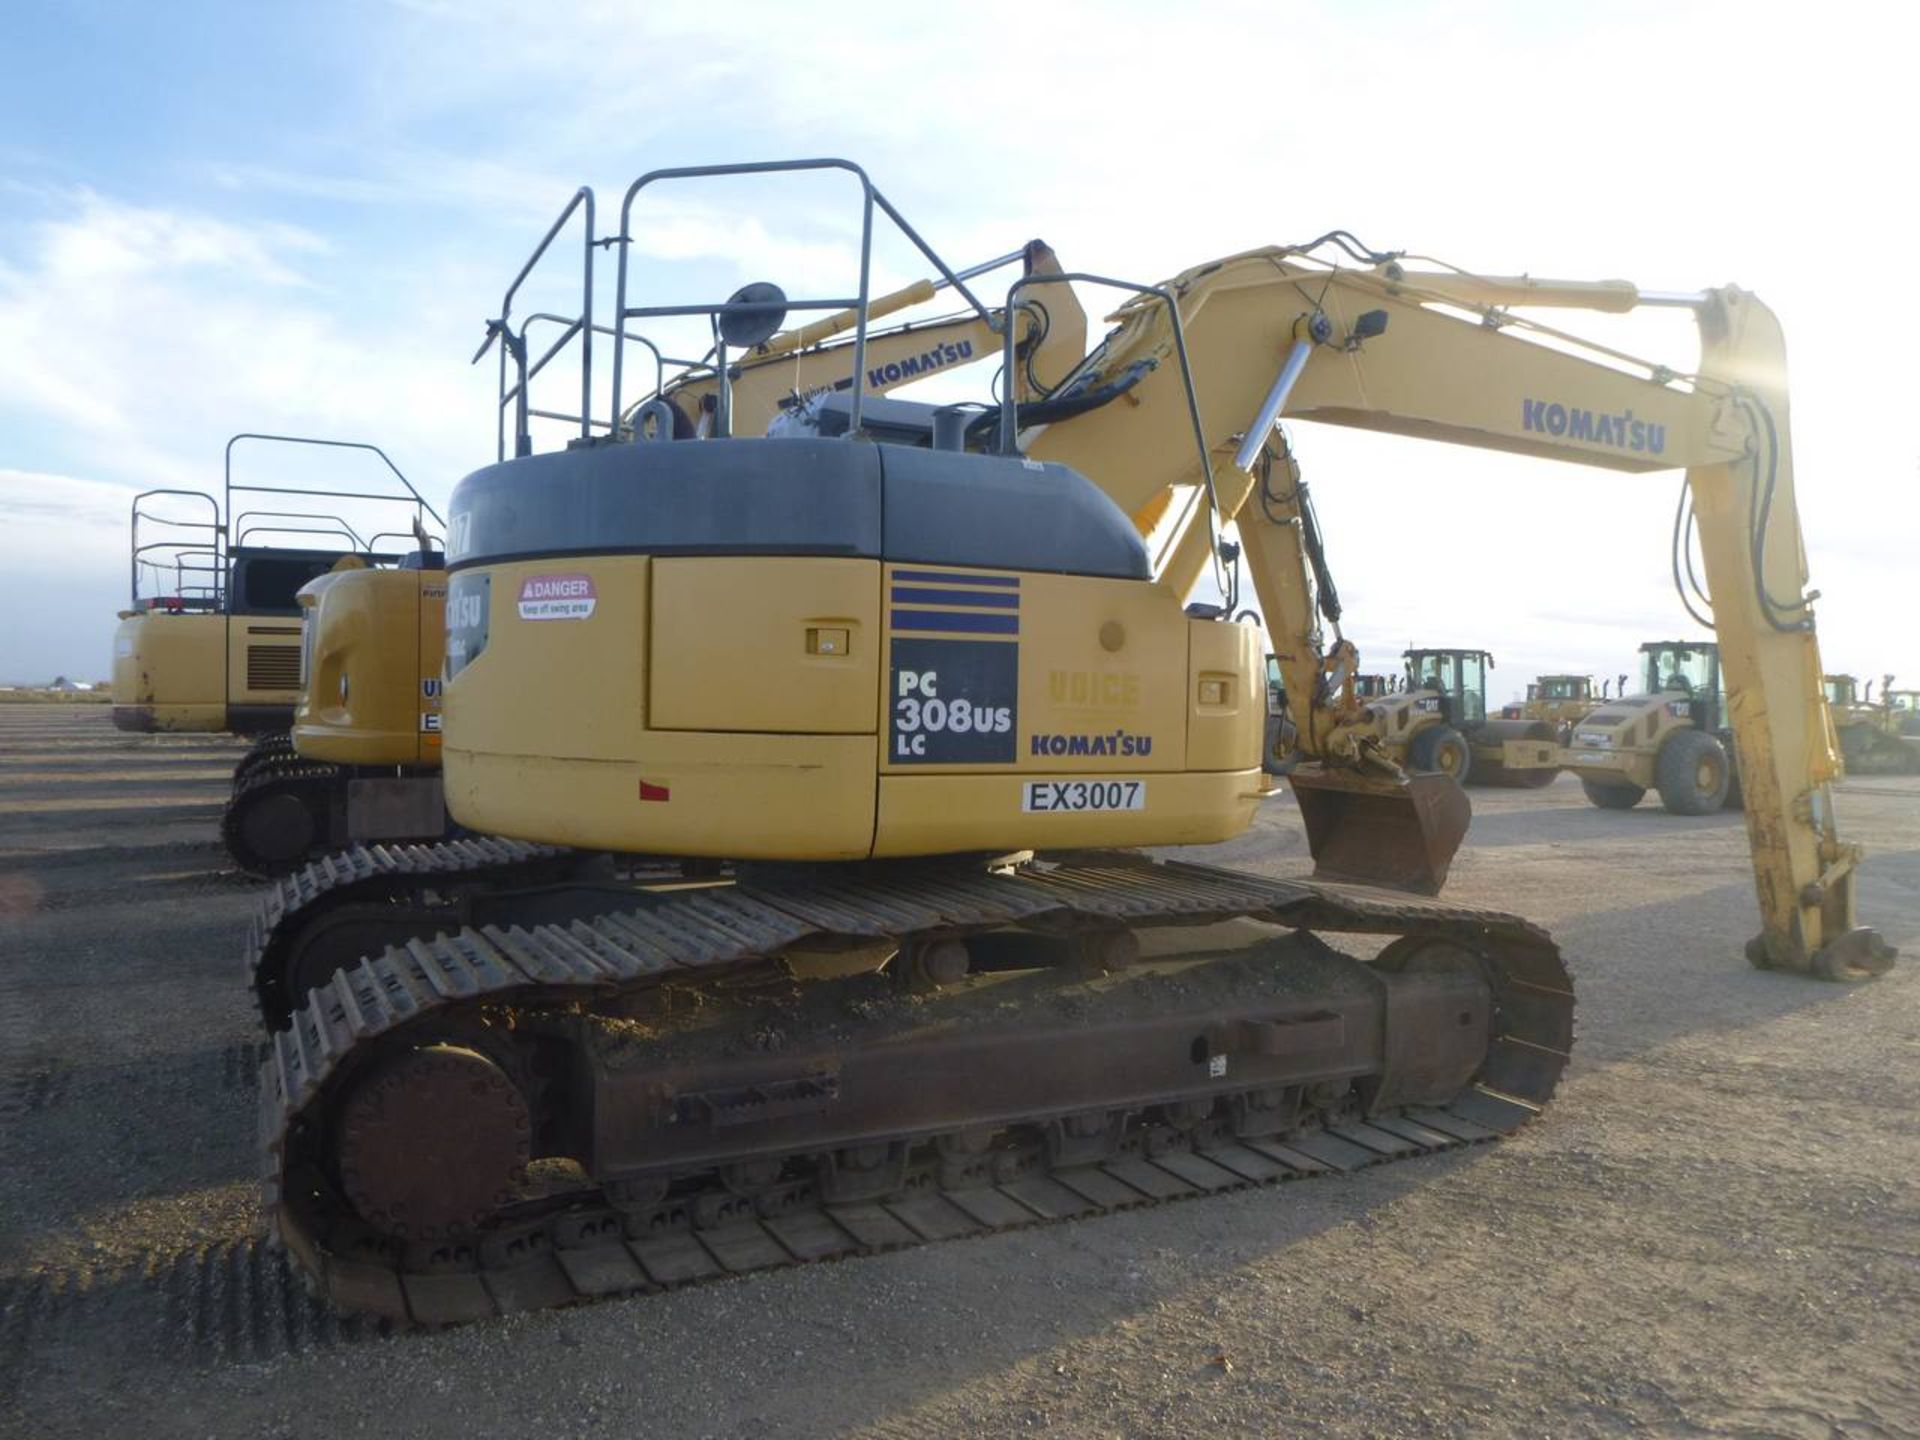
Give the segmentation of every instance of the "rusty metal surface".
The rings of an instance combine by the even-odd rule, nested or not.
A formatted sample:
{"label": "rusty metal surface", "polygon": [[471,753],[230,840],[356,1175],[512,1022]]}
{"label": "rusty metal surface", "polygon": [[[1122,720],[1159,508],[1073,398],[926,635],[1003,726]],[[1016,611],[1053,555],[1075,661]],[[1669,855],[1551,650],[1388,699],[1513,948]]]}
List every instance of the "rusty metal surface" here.
{"label": "rusty metal surface", "polygon": [[[791,890],[735,885],[635,896],[633,907],[567,923],[469,928],[392,947],[339,973],[297,1010],[263,1062],[260,1101],[264,1198],[279,1241],[340,1307],[432,1323],[629,1289],[636,1272],[650,1284],[684,1283],[703,1275],[937,1238],[960,1223],[974,1230],[1183,1197],[1192,1193],[1345,1169],[1497,1136],[1525,1122],[1551,1098],[1572,1039],[1572,988],[1550,939],[1513,917],[1418,897],[1130,859],[1021,868],[846,880]],[[1205,924],[1237,914],[1292,927],[1447,940],[1479,956],[1492,996],[1491,1041],[1481,1073],[1450,1100],[1365,1115],[1367,1145],[1323,1131],[1236,1137],[1218,1116],[1179,1145],[1179,1153],[1219,1158],[1161,1165],[1151,1151],[1167,1137],[1142,1114],[1113,1133],[1140,1134],[1143,1152],[1096,1164],[1048,1162],[1034,1150],[1021,1174],[979,1174],[906,1159],[883,1193],[848,1204],[790,1192],[771,1215],[756,1203],[599,1214],[602,1227],[581,1232],[579,1204],[568,1210],[568,1263],[554,1259],[554,1219],[536,1216],[518,1246],[493,1238],[465,1260],[469,1284],[428,1275],[415,1255],[342,1211],[311,1142],[330,1103],[365,1062],[489,1013],[527,1006],[601,1005],[673,979],[705,982],[755,970],[785,945],[888,940],[906,943],[1020,922],[1061,929]],[[252,972],[321,908],[471,881],[508,886],[554,858],[545,848],[481,840],[340,857],[275,886],[256,931]],[[995,1197],[936,1205],[943,1176],[981,1182]],[[716,1235],[712,1219],[749,1228]]]}
{"label": "rusty metal surface", "polygon": [[1366,778],[1351,772],[1300,766],[1289,775],[1319,879],[1351,882],[1426,895],[1438,894],[1471,821],[1471,802],[1457,782],[1443,774],[1411,774],[1403,784]]}

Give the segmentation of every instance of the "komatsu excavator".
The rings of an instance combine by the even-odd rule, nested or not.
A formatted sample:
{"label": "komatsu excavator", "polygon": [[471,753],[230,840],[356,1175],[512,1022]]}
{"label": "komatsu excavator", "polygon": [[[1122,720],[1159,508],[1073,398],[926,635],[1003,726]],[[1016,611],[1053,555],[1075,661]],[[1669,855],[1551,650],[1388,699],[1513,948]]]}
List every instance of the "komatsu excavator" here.
{"label": "komatsu excavator", "polygon": [[[1552,941],[1520,919],[1433,899],[1468,817],[1458,785],[1393,765],[1351,691],[1359,657],[1336,630],[1339,610],[1305,490],[1275,422],[1284,411],[1637,468],[1690,465],[1725,639],[1740,654],[1762,809],[1751,812],[1764,925],[1755,960],[1839,977],[1869,974],[1892,957],[1852,916],[1853,851],[1837,839],[1803,686],[1820,671],[1798,586],[1782,390],[1738,362],[1778,362],[1778,335],[1758,304],[1734,290],[1697,296],[1708,360],[1691,386],[1626,377],[1449,311],[1492,302],[1632,304],[1633,291],[1319,264],[1320,244],[1241,255],[1133,293],[1103,344],[1030,403],[1011,390],[981,411],[872,400],[864,360],[874,219],[890,221],[980,318],[993,317],[855,166],[841,160],[653,172],[633,182],[604,237],[585,191],[527,264],[537,263],[578,208],[586,275],[601,247],[617,256],[608,401],[563,450],[509,457],[464,479],[451,505],[444,755],[448,810],[481,839],[348,853],[278,885],[250,946],[256,992],[275,1031],[260,1090],[267,1200],[275,1235],[338,1306],[431,1324],[1334,1171],[1497,1136],[1548,1102],[1571,1048],[1573,989]],[[800,169],[849,177],[860,198],[861,264],[851,293],[790,302],[770,285],[692,306],[640,294],[635,203],[662,183]],[[1264,653],[1258,630],[1232,618],[1243,559],[1273,630],[1305,761],[1290,774],[1319,868],[1315,880],[1253,876],[1137,853],[1239,835],[1263,799]],[[777,344],[787,312],[818,311],[855,346],[846,388],[798,398],[767,438],[730,433],[729,354]],[[712,321],[717,393],[705,439],[663,395],[629,407],[629,325],[696,313]],[[597,331],[589,295],[573,328],[586,392]],[[1597,434],[1593,409],[1632,382],[1635,412]],[[1023,275],[1001,315],[1035,289],[1099,277]],[[1226,605],[1186,603],[1210,569]],[[1743,446],[1771,428],[1779,443],[1755,466]],[[1003,376],[1015,376],[1016,326],[1003,323]]]}
{"label": "komatsu excavator", "polygon": [[[436,839],[447,828],[440,778],[440,690],[444,665],[444,559],[423,531],[417,547],[396,566],[351,565],[317,577],[298,591],[305,633],[301,696],[290,734],[268,735],[242,761],[221,827],[226,847],[240,869],[256,875],[278,875],[353,844]],[[796,330],[754,346],[730,364],[725,388],[710,364],[689,367],[657,390],[661,407],[649,413],[677,438],[709,437],[720,422],[753,435],[764,431],[791,394],[843,388],[850,382],[851,345],[834,339],[851,323],[843,319]],[[871,332],[863,359],[867,392],[881,394],[946,369],[998,354],[1001,317],[968,313]],[[531,420],[554,413],[532,405],[532,382],[579,330],[567,327],[537,358],[532,356],[533,327],[561,319],[541,312],[512,324],[518,281],[507,292],[476,363],[498,339],[504,368],[499,445],[504,459],[507,415],[513,416],[515,453],[531,453]],[[1085,353],[1086,317],[1070,290],[1013,314],[1021,397],[1043,394],[1042,374],[1061,375]],[[1026,274],[1060,273],[1052,250],[1039,241],[960,274],[967,278],[1018,262]],[[869,321],[931,301],[947,282],[924,280],[870,301]]]}

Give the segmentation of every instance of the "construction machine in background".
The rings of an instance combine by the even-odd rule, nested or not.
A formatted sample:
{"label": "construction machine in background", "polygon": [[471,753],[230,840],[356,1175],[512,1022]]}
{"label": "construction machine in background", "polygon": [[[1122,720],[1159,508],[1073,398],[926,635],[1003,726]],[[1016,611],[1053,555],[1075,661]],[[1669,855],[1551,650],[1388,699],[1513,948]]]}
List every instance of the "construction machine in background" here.
{"label": "construction machine in background", "polygon": [[[287,753],[286,735],[299,694],[300,630],[297,592],[307,581],[337,568],[361,566],[387,536],[360,537],[347,514],[391,512],[405,526],[432,510],[377,447],[358,443],[243,432],[226,443],[223,495],[174,488],[143,491],[130,504],[130,608],[120,612],[114,643],[112,719],[120,730],[239,734],[267,738],[247,766]],[[397,484],[375,494],[234,480],[234,455],[241,443],[368,452],[383,461]]]}
{"label": "construction machine in background", "polygon": [[440,778],[440,691],[444,654],[446,574],[441,544],[422,527],[407,551],[366,557],[365,563],[337,568],[306,583],[295,596],[302,612],[301,694],[289,733],[256,746],[243,760],[222,817],[222,841],[235,864],[249,875],[274,876],[351,845],[436,840],[448,831]]}
{"label": "construction machine in background", "polygon": [[[1881,699],[1877,702],[1872,699],[1873,681],[1867,681],[1863,689],[1852,675],[1826,675],[1823,682],[1847,773],[1855,775],[1920,774],[1920,743],[1908,732],[1915,715],[1911,707],[1913,692],[1892,691],[1893,675],[1883,676]],[[1904,695],[1909,700],[1907,709],[1896,708],[1896,695]]]}
{"label": "construction machine in background", "polygon": [[1562,756],[1565,766],[1576,774],[1590,803],[1605,809],[1631,809],[1651,790],[1657,791],[1667,812],[1701,816],[1740,802],[1738,763],[1721,672],[1719,647],[1713,641],[1660,641],[1641,645],[1643,688],[1639,694],[1615,696],[1579,721]]}
{"label": "construction machine in background", "polygon": [[[1895,690],[1888,688],[1883,691],[1888,707],[1893,712],[1894,722],[1900,735],[1910,737],[1920,737],[1920,690]],[[1889,685],[1892,677],[1888,677]]]}
{"label": "construction machine in background", "polygon": [[[613,234],[599,235],[585,190],[542,241],[523,277],[578,215],[585,274],[604,248],[616,256],[607,403],[581,406],[567,449],[510,457],[461,481],[451,508],[443,749],[449,812],[482,838],[348,855],[277,886],[250,947],[256,993],[274,1033],[260,1095],[273,1232],[340,1307],[435,1323],[1368,1164],[1509,1131],[1550,1099],[1571,1047],[1572,987],[1551,940],[1516,918],[1434,899],[1468,815],[1457,783],[1396,766],[1352,689],[1358,655],[1339,634],[1325,551],[1275,418],[1290,408],[1349,423],[1388,418],[1521,446],[1523,414],[1501,388],[1514,376],[1563,396],[1622,376],[1446,313],[1411,280],[1315,266],[1317,245],[1259,253],[1253,287],[1221,304],[1246,256],[1132,292],[1112,334],[1058,381],[978,410],[871,401],[865,389],[870,246],[845,294],[791,301],[764,284],[698,304],[640,293],[635,201],[658,185],[723,174],[827,170],[857,184],[863,237],[886,218],[982,319],[992,315],[854,165],[819,161],[652,172],[628,187]],[[1267,688],[1260,631],[1233,619],[1243,562],[1269,621],[1304,759],[1291,773],[1320,877],[1273,880],[1138,853],[1238,836],[1260,805]],[[1824,810],[1791,813],[1823,865],[1777,908],[1765,878],[1803,853],[1760,854],[1767,962],[1836,976],[1869,974],[1892,958],[1851,916],[1851,864]],[[845,388],[796,398],[771,439],[729,433],[731,356],[779,340],[785,313],[823,313],[855,346]],[[629,327],[693,313],[711,324],[717,395],[708,437],[681,438],[663,389],[630,410]],[[1695,454],[1687,395],[1653,404],[1703,497],[1702,535],[1720,538],[1714,491],[1748,431]],[[597,353],[590,293],[574,321],[584,397]],[[1747,644],[1738,576],[1719,576],[1723,622]],[[1023,275],[1002,313],[1036,287],[1093,277]],[[1489,433],[1442,418],[1485,399]],[[1773,487],[1772,523],[1792,529],[1791,486]],[[1206,571],[1227,603],[1186,603]],[[1785,744],[1772,778],[1816,757]],[[1313,938],[1316,929],[1355,937],[1352,955]],[[1730,353],[1772,349],[1765,327]],[[1020,372],[1006,325],[1003,375]]]}
{"label": "construction machine in background", "polygon": [[1487,675],[1494,658],[1482,649],[1415,649],[1405,651],[1405,685],[1388,697],[1376,699],[1368,705],[1394,758],[1415,771],[1444,773],[1459,782],[1537,788],[1551,783],[1559,772],[1554,733],[1543,721],[1489,717],[1487,701]]}
{"label": "construction machine in background", "polygon": [[[1527,684],[1526,699],[1503,707],[1502,718],[1510,720],[1542,721],[1551,728],[1558,743],[1564,746],[1570,738],[1574,724],[1600,704],[1591,675],[1555,674],[1541,676]],[[1612,683],[1609,679],[1602,688],[1602,694],[1609,694]]]}
{"label": "construction machine in background", "polygon": [[[246,873],[272,876],[349,842],[438,838],[446,825],[432,771],[437,759],[437,693],[442,624],[437,602],[445,587],[437,546],[425,528],[440,517],[386,454],[371,443],[249,433],[233,436],[226,447],[224,496],[177,490],[147,491],[132,501],[132,608],[122,613],[115,643],[115,721],[122,729],[242,733],[255,737],[234,768],[220,831],[230,857]],[[308,690],[312,638],[302,621],[316,595],[339,586],[380,597],[345,617],[335,640],[409,668],[406,682],[376,698],[390,731],[370,732],[364,707],[349,707],[345,675],[326,675],[332,746],[310,744],[314,709]],[[235,478],[235,453],[242,447],[275,446],[275,455],[346,452],[378,460],[379,488],[316,487]],[[392,608],[405,591],[407,618],[395,627]]]}

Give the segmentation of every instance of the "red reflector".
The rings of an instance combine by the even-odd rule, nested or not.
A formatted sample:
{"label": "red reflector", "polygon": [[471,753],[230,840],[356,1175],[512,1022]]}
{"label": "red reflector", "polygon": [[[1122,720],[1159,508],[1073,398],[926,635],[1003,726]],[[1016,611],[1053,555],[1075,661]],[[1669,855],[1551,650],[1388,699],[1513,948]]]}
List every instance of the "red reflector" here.
{"label": "red reflector", "polygon": [[651,801],[657,801],[664,802],[670,800],[670,791],[668,787],[654,784],[641,780],[639,784],[639,799],[644,802]]}

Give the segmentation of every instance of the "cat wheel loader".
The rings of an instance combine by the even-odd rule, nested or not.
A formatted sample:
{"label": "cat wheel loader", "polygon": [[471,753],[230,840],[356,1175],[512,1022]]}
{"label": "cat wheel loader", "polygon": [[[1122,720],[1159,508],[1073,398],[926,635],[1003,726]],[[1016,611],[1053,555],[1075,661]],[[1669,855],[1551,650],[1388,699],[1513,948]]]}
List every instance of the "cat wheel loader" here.
{"label": "cat wheel loader", "polygon": [[[1872,699],[1873,681],[1867,681],[1863,691],[1852,675],[1826,675],[1824,683],[1847,774],[1920,774],[1920,743],[1916,743],[1908,729],[1915,717],[1912,705],[1913,692],[1895,692],[1891,689],[1892,675],[1884,676],[1880,702]],[[1896,708],[1896,696],[1904,696],[1909,704],[1905,710]]]}
{"label": "cat wheel loader", "polygon": [[1589,802],[1603,809],[1631,809],[1651,790],[1657,791],[1668,813],[1702,816],[1741,801],[1734,739],[1722,686],[1719,647],[1711,641],[1662,641],[1641,645],[1643,688],[1640,694],[1616,696],[1578,721],[1562,760],[1579,777]]}
{"label": "cat wheel loader", "polygon": [[1488,651],[1460,649],[1410,649],[1405,652],[1405,686],[1390,697],[1372,702],[1384,737],[1411,770],[1446,774],[1458,782],[1537,788],[1551,783],[1559,771],[1552,728],[1542,721],[1488,717],[1486,673],[1494,663]]}
{"label": "cat wheel loader", "polygon": [[[1574,724],[1599,705],[1591,675],[1558,674],[1541,676],[1528,684],[1525,701],[1503,706],[1502,719],[1541,721],[1551,728],[1558,743],[1564,746],[1570,738]],[[1610,696],[1611,680],[1602,687]]]}
{"label": "cat wheel loader", "polygon": [[[1082,361],[1022,394],[1014,325],[1003,325],[1002,393],[975,409],[868,395],[869,246],[841,292],[794,300],[762,281],[721,298],[662,295],[635,234],[659,188],[721,175],[815,171],[853,191],[862,237],[888,224],[982,320],[993,314],[852,163],[829,160],[655,171],[630,184],[606,235],[582,190],[521,273],[577,229],[588,283],[603,252],[616,272],[599,347],[590,290],[570,325],[581,372],[606,384],[562,450],[524,447],[461,481],[450,509],[443,753],[448,811],[473,834],[433,846],[360,849],[278,885],[249,944],[254,990],[272,1035],[260,1092],[267,1203],[275,1237],[339,1307],[434,1324],[1335,1171],[1501,1135],[1548,1103],[1571,1047],[1573,989],[1552,940],[1523,920],[1434,898],[1469,817],[1457,783],[1397,766],[1361,703],[1312,509],[1276,420],[1283,412],[1629,465],[1691,465],[1710,543],[1729,503],[1739,544],[1710,550],[1722,613],[1763,685],[1784,646],[1795,700],[1812,633],[1746,634],[1750,424],[1711,377],[1779,340],[1755,301],[1735,290],[1702,296],[1703,376],[1686,392],[1648,380],[1633,406],[1668,438],[1651,452],[1533,441],[1529,404],[1603,403],[1620,373],[1450,313],[1493,293],[1624,306],[1633,292],[1325,264],[1327,240],[1225,259],[1157,286],[1029,273],[1009,287],[1003,316],[1071,281],[1123,290],[1111,331]],[[1883,969],[1892,954],[1852,919],[1852,862],[1823,803],[1808,813],[1780,793],[1823,757],[1796,744],[1803,708],[1753,713],[1757,799],[1782,834],[1755,862],[1791,871],[1791,888],[1761,887],[1767,963],[1842,977]],[[1266,665],[1259,628],[1233,620],[1244,570],[1268,619],[1304,759],[1290,775],[1318,873],[1281,881],[1141,852],[1238,836],[1262,803]],[[847,385],[795,398],[766,437],[734,432],[727,388],[734,359],[818,326],[853,335]],[[693,314],[709,328],[716,403],[685,437],[663,385],[633,381],[634,333]],[[1773,524],[1792,531],[1791,488],[1773,496]],[[1210,571],[1226,604],[1187,603]]]}

